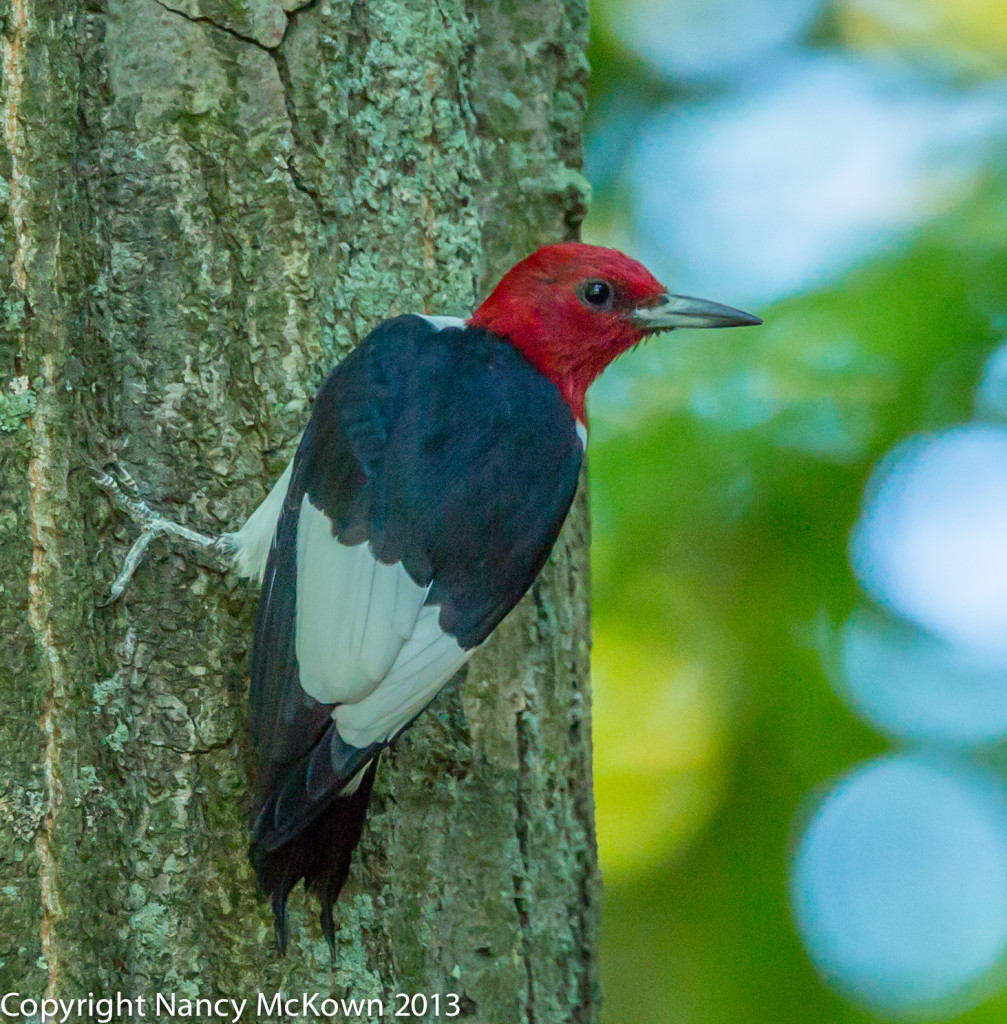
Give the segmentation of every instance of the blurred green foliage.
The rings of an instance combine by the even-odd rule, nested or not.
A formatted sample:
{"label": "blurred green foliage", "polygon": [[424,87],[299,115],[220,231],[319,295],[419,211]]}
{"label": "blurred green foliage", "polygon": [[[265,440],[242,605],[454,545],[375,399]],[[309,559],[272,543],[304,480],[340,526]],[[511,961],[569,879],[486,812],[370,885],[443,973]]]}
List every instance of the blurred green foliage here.
{"label": "blurred green foliage", "polygon": [[[788,856],[802,809],[825,781],[888,745],[833,695],[821,665],[835,628],[859,598],[846,556],[848,539],[872,465],[894,444],[914,432],[968,420],[985,359],[1007,334],[1007,153],[994,152],[978,183],[954,209],[869,255],[841,279],[759,310],[763,328],[725,332],[677,332],[623,358],[604,401],[592,407],[590,456],[595,614],[596,775],[599,839],[605,882],[602,957],[606,1024],[824,1024],[875,1019],[845,1003],[817,978],[796,937],[787,904]],[[979,30],[992,8],[973,0],[960,6],[957,27],[928,36],[916,27],[904,38],[852,8],[833,7],[800,45],[918,51],[947,45],[971,55],[968,72],[1000,73],[1007,44],[1003,13],[989,33]],[[595,131],[602,129],[611,96],[620,89],[642,113],[679,93],[615,40],[608,28],[619,15],[621,0],[598,0],[592,49]],[[633,248],[627,202],[618,182],[605,182],[585,229],[585,240]],[[987,1022],[1007,1020],[1007,995],[959,1019]]]}

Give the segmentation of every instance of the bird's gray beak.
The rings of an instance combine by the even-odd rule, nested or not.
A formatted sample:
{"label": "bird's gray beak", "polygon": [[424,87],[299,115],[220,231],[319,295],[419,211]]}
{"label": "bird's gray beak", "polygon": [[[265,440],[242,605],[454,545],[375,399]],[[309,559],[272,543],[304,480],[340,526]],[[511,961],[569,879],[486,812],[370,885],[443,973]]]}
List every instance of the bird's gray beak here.
{"label": "bird's gray beak", "polygon": [[632,315],[634,322],[643,332],[656,332],[679,328],[710,328],[757,325],[762,323],[761,318],[728,306],[704,299],[668,294],[659,305],[637,308]]}

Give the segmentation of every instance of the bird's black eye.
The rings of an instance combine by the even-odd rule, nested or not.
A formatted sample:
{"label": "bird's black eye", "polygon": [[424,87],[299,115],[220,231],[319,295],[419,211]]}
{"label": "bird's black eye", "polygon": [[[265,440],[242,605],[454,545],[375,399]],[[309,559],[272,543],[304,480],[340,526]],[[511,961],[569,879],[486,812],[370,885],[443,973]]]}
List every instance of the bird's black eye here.
{"label": "bird's black eye", "polygon": [[584,304],[592,308],[601,310],[611,308],[613,296],[612,286],[607,281],[594,279],[584,282],[579,289],[579,297]]}

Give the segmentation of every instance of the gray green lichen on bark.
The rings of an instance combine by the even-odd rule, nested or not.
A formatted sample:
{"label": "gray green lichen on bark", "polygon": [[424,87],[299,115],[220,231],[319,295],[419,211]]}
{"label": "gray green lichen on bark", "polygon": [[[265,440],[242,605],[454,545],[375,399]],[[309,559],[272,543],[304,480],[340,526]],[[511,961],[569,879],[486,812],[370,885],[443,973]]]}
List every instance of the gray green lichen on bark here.
{"label": "gray green lichen on bark", "polygon": [[282,469],[324,373],[381,318],[405,310],[465,313],[506,265],[544,241],[572,236],[583,210],[584,186],[577,169],[584,96],[585,13],[579,0],[327,0],[0,0],[3,68],[0,222],[0,616],[0,990],[222,996],[285,990],[387,997],[391,992],[460,992],[470,1018],[491,1022],[594,1020],[595,868],[590,787],[586,519],[583,494],[544,575],[455,689],[443,695],[387,759],[350,884],[339,906],[336,968],[332,971],[310,899],[294,896],[291,952],[284,961],[273,954],[268,908],[256,898],[245,856],[248,762],[244,715],[254,590],[197,553],[156,541],[122,603],[98,606],[134,532],[95,491],[86,467],[120,457],[162,511],[211,532],[237,527]]}

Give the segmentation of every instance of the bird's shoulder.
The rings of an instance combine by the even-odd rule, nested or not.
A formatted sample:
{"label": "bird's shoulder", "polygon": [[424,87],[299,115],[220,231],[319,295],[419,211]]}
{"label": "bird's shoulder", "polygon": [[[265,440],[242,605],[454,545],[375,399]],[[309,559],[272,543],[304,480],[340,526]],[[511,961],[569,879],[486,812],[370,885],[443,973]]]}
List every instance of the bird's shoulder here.
{"label": "bird's shoulder", "polygon": [[[481,407],[491,409],[499,403],[485,401],[495,394],[511,405],[522,395],[542,409],[572,421],[572,413],[555,384],[537,370],[507,338],[486,329],[467,324],[462,318],[421,314],[403,314],[378,324],[344,360],[333,369],[317,394],[314,415],[333,417],[355,404],[403,406],[411,400],[459,403],[468,397],[479,397]],[[480,387],[491,394],[479,395]]]}
{"label": "bird's shoulder", "polygon": [[[380,480],[382,495],[397,487],[396,500],[403,506],[462,501],[464,486],[478,489],[478,480],[511,476],[515,487],[527,486],[526,475],[547,488],[551,470],[568,475],[570,462],[580,463],[585,441],[573,413],[556,386],[503,337],[457,320],[409,314],[382,322],[331,372],[318,393],[298,456],[304,488],[313,502],[333,519],[337,531],[349,541],[366,539],[351,528],[353,496],[372,498]],[[425,494],[415,490],[424,483]]]}

